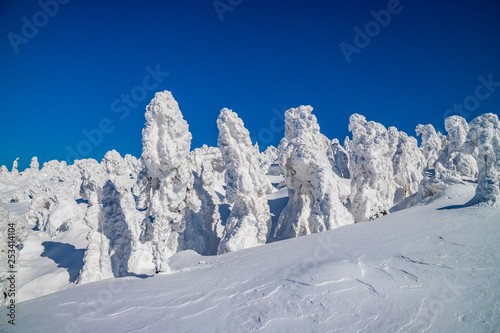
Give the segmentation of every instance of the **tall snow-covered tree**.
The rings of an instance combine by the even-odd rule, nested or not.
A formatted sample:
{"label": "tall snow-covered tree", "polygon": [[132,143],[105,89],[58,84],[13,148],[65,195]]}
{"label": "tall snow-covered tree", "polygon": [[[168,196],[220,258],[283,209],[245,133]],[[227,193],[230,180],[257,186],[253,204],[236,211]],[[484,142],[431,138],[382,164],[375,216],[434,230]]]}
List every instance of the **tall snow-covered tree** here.
{"label": "tall snow-covered tree", "polygon": [[179,244],[179,235],[184,231],[186,211],[190,209],[198,212],[201,203],[193,188],[194,180],[189,161],[189,155],[192,137],[187,123],[184,119],[177,103],[169,91],[157,92],[145,111],[146,122],[142,137],[143,149],[141,158],[145,168],[138,180],[139,187],[141,191],[139,206],[147,207],[147,214],[149,218],[145,220],[143,240],[152,242],[153,256],[157,272],[168,271],[167,259],[177,252]]}
{"label": "tall snow-covered tree", "polygon": [[471,154],[476,148],[477,150],[478,184],[476,188],[475,195],[470,204],[500,205],[500,122],[497,115],[490,113],[486,113],[472,120],[469,124],[470,128],[464,144],[464,152]]}
{"label": "tall snow-covered tree", "polygon": [[100,216],[101,211],[100,202],[100,193],[106,181],[105,175],[100,164],[96,161],[92,159],[82,160],[77,163],[81,171],[82,181],[80,192],[82,198],[88,202],[88,206],[85,216],[85,221],[90,230],[87,236],[88,245],[84,257],[84,263],[77,283],[82,284],[92,282],[114,277],[111,267],[111,260],[109,254],[109,240],[102,233],[102,220]]}
{"label": "tall snow-covered tree", "polygon": [[[135,208],[135,201],[131,189],[136,180],[138,159],[127,154],[124,159],[116,150],[107,152],[101,163],[109,178],[110,182],[107,187],[103,188],[104,195],[103,198],[112,204],[114,210],[119,213],[114,214],[114,219],[118,224],[120,215],[120,209],[126,223],[126,227],[118,225],[118,229],[122,229],[126,234],[128,245],[125,247],[129,253],[128,268],[128,272],[133,272],[139,274],[148,274],[152,272],[146,268],[151,266],[152,262],[151,249],[151,244],[147,242],[145,243],[140,242],[141,231],[141,227],[144,217],[142,213]],[[112,213],[109,209],[105,214]]]}
{"label": "tall snow-covered tree", "polygon": [[423,177],[423,172],[426,162],[423,153],[418,148],[418,144],[416,138],[409,136],[401,130],[398,134],[398,139],[395,152],[392,158],[393,166],[394,179],[396,183],[402,190],[403,198],[414,194],[418,192],[420,182]]}
{"label": "tall snow-covered tree", "polygon": [[426,163],[425,169],[433,169],[435,163],[438,159],[441,151],[444,147],[446,142],[446,138],[439,132],[436,132],[434,128],[431,124],[423,125],[420,124],[416,126],[416,134],[422,136],[421,139],[422,139],[420,148],[425,157]]}
{"label": "tall snow-covered tree", "polygon": [[[99,164],[94,160],[90,159],[85,161],[78,161],[82,176],[81,195],[89,204],[85,217],[85,221],[90,228],[87,238],[89,243],[84,256],[84,265],[77,283],[81,284],[114,277],[122,277],[129,274],[128,263],[131,253],[130,233],[121,204],[121,196],[115,185],[109,177],[104,166]],[[107,153],[108,160],[111,156]]]}
{"label": "tall snow-covered tree", "polygon": [[30,164],[30,169],[35,172],[38,172],[39,170],[39,164],[38,159],[37,157],[33,157]]}
{"label": "tall snow-covered tree", "polygon": [[17,174],[18,172],[18,163],[19,157],[18,157],[14,160],[11,173],[13,174]]}
{"label": "tall snow-covered tree", "polygon": [[320,131],[316,118],[312,113],[313,108],[309,106],[300,106],[296,108],[291,108],[285,112],[285,136],[281,141],[279,147],[280,154],[279,163],[285,175],[285,182],[288,188],[289,202],[280,215],[275,232],[275,237],[282,238],[291,238],[332,229],[354,222],[353,217],[341,202],[347,198],[348,190],[334,171],[329,158],[332,154],[330,142]]}
{"label": "tall snow-covered tree", "polygon": [[352,214],[357,222],[372,220],[381,216],[388,214],[390,209],[394,202],[394,196],[398,187],[394,179],[393,163],[392,159],[395,151],[397,139],[397,130],[394,128],[389,131],[382,125],[373,121],[367,121],[364,116],[357,114],[350,115],[349,129],[352,133],[352,140],[346,140],[346,144],[349,146],[350,158],[349,170],[351,177],[351,192],[350,197]]}
{"label": "tall snow-covered tree", "polygon": [[236,113],[224,107],[221,112],[217,121],[217,125],[219,130],[218,145],[227,168],[225,176],[227,184],[226,195],[229,203],[233,204],[231,212],[226,222],[224,232],[218,248],[218,254],[236,251],[258,245],[265,244],[271,227],[271,220],[270,209],[265,195],[272,190],[272,186],[263,173],[259,164],[259,149],[251,144],[249,132],[244,126],[243,122]]}
{"label": "tall snow-covered tree", "polygon": [[445,128],[448,134],[446,146],[443,149],[438,160],[444,167],[457,172],[463,176],[472,178],[476,178],[478,172],[476,159],[473,155],[475,151],[469,154],[463,150],[463,146],[466,140],[467,134],[469,130],[469,126],[465,119],[462,117],[454,115],[445,119]]}

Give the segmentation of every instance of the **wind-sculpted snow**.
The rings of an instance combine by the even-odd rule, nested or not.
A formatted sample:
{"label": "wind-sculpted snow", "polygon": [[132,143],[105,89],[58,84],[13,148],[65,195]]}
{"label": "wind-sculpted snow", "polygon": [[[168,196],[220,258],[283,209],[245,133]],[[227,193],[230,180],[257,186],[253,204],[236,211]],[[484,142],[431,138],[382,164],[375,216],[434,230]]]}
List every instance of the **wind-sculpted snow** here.
{"label": "wind-sculpted snow", "polygon": [[486,113],[472,120],[470,124],[470,129],[466,137],[464,151],[471,154],[477,149],[478,184],[475,196],[469,204],[477,204],[498,205],[500,201],[500,122],[497,115],[490,113]]}
{"label": "wind-sculpted snow", "polygon": [[189,161],[190,146],[192,137],[187,123],[184,119],[177,103],[169,91],[158,92],[146,109],[146,123],[143,132],[143,148],[141,160],[144,164],[144,170],[138,178],[140,191],[139,206],[147,207],[148,218],[144,221],[143,241],[151,242],[157,272],[168,271],[167,259],[178,250],[180,233],[184,231],[185,225],[185,214],[189,210],[199,211],[201,203],[193,188],[194,180]]}
{"label": "wind-sculpted snow", "polygon": [[275,237],[282,238],[291,238],[332,229],[354,222],[352,216],[341,202],[347,198],[348,190],[338,176],[334,172],[329,158],[332,154],[330,140],[320,133],[320,129],[315,116],[311,114],[313,108],[309,106],[301,106],[297,108],[288,109],[285,114],[285,136],[280,143],[279,148],[280,153],[279,162],[285,176],[285,182],[289,192],[289,200],[287,205],[281,213],[275,233]]}
{"label": "wind-sculpted snow", "polygon": [[265,244],[271,228],[271,220],[270,209],[267,201],[266,194],[271,192],[273,187],[262,171],[259,164],[259,149],[252,144],[248,130],[244,126],[243,121],[232,111],[226,108],[221,110],[217,123],[219,131],[218,145],[227,168],[225,177],[227,185],[226,194],[228,202],[233,205],[225,226],[224,232],[218,248],[218,254],[228,253],[255,246]]}
{"label": "wind-sculpted snow", "polygon": [[[352,140],[345,140],[349,147],[350,159],[349,169],[351,177],[351,192],[350,197],[352,214],[357,222],[372,220],[389,213],[389,209],[393,206],[395,193],[398,187],[394,179],[393,158],[398,140],[398,131],[394,128],[389,131],[382,125],[373,121],[368,122],[364,116],[354,113],[350,118],[349,129],[352,133]],[[402,180],[407,177],[401,176]]]}
{"label": "wind-sculpted snow", "polygon": [[436,132],[434,128],[431,124],[423,125],[420,124],[416,126],[416,132],[417,136],[421,135],[422,142],[420,148],[425,158],[426,164],[425,169],[432,169],[435,163],[438,159],[441,151],[444,147],[446,143],[446,139],[440,132]]}

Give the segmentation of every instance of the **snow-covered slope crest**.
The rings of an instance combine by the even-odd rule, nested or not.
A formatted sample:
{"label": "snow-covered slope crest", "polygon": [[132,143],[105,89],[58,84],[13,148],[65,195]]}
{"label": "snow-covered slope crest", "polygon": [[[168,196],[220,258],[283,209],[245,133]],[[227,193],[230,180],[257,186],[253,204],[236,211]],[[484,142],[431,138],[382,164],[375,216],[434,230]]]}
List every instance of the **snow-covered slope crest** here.
{"label": "snow-covered slope crest", "polygon": [[383,217],[372,223],[353,224],[330,231],[274,243],[216,257],[202,257],[191,251],[183,251],[171,258],[171,267],[177,272],[146,279],[127,278],[106,280],[77,287],[18,304],[19,312],[15,328],[0,320],[0,331],[7,332],[243,332],[258,330],[269,332],[423,332],[498,332],[500,328],[500,312],[497,302],[500,296],[500,267],[498,263],[500,229],[498,208],[460,207],[475,194],[472,185],[454,185],[445,190],[445,195],[426,206],[412,208]]}

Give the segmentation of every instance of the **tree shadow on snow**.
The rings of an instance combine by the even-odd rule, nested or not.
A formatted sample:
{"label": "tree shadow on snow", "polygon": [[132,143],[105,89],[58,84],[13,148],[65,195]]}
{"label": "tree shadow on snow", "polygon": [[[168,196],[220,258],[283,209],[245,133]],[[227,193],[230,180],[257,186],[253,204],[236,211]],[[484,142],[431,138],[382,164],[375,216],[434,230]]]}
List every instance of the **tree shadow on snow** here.
{"label": "tree shadow on snow", "polygon": [[46,257],[53,260],[60,267],[67,269],[69,276],[69,282],[74,283],[77,279],[79,275],[84,263],[83,259],[84,257],[85,249],[77,249],[72,245],[67,243],[63,243],[50,241],[46,241],[41,244],[44,246],[44,250],[41,255],[42,257]]}

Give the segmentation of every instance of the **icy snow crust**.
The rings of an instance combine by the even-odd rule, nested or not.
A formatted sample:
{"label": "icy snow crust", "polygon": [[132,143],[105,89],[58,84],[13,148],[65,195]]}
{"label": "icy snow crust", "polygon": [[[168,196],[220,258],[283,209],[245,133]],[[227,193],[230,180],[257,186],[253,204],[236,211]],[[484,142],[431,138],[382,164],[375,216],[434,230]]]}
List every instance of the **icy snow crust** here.
{"label": "icy snow crust", "polygon": [[[0,320],[0,331],[140,331],[246,331],[260,329],[271,331],[401,331],[499,331],[497,244],[499,233],[500,122],[495,114],[483,114],[469,123],[457,115],[445,119],[446,138],[429,125],[416,127],[423,140],[420,148],[414,136],[352,114],[349,126],[352,136],[341,146],[338,140],[324,137],[310,106],[294,107],[285,113],[285,135],[278,148],[270,147],[260,154],[238,114],[223,108],[218,120],[219,136],[218,147],[190,148],[191,133],[171,92],[158,92],[147,108],[141,159],[111,151],[99,162],[92,159],[75,161],[73,165],[51,160],[41,167],[35,157],[27,170],[19,171],[15,160],[10,171],[4,165],[0,169],[0,288],[7,291],[7,222],[16,223],[16,299],[19,312],[15,328]],[[0,304],[9,303],[9,298],[2,297]],[[354,223],[376,219],[375,223]]]}

